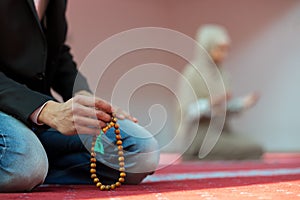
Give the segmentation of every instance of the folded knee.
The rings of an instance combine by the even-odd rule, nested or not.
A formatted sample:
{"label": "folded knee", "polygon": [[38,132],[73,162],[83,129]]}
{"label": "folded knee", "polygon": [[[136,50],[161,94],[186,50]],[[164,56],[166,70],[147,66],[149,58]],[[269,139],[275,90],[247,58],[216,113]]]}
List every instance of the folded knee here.
{"label": "folded knee", "polygon": [[48,170],[48,164],[46,159],[46,162],[40,163],[40,162],[36,165],[34,165],[38,163],[32,163],[28,166],[22,165],[18,166],[12,166],[6,170],[1,172],[0,171],[1,176],[0,185],[0,192],[23,192],[30,191],[37,186],[43,183],[47,174]]}
{"label": "folded knee", "polygon": [[125,181],[125,184],[134,185],[140,184],[148,175],[153,174],[151,173],[127,173]]}
{"label": "folded knee", "polygon": [[36,141],[37,139],[35,138],[30,142],[23,137],[23,143],[19,142],[18,141],[18,145],[7,145],[6,150],[2,157],[0,164],[0,192],[19,192],[30,191],[38,185],[42,184],[47,174],[48,170],[48,161],[46,153],[43,148],[41,144]]}
{"label": "folded knee", "polygon": [[159,147],[156,140],[153,138],[150,139],[148,139],[147,144],[142,145],[139,147],[140,149],[139,153],[136,154],[134,159],[133,160],[134,166],[129,168],[128,171],[129,172],[134,174],[138,177],[144,176],[142,175],[145,174],[145,176],[154,172],[158,166],[160,154]]}

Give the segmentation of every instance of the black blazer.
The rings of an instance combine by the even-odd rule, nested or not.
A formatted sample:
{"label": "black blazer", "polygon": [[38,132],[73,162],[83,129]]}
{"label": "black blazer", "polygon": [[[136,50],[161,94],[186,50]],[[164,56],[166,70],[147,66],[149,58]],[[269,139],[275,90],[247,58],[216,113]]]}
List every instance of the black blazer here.
{"label": "black blazer", "polygon": [[[50,93],[50,88],[52,88],[60,94],[65,101],[71,98],[73,93],[80,90],[89,90],[86,80],[78,71],[70,53],[70,48],[65,45],[67,26],[65,17],[66,5],[66,0],[50,0],[46,11],[45,16],[41,22],[39,21],[33,0],[0,0],[0,25],[1,29],[0,34],[0,110],[15,117],[25,123],[29,127],[33,124],[29,121],[29,117],[32,112],[47,101],[53,99]],[[79,81],[75,89],[73,88],[75,79],[78,73]]]}

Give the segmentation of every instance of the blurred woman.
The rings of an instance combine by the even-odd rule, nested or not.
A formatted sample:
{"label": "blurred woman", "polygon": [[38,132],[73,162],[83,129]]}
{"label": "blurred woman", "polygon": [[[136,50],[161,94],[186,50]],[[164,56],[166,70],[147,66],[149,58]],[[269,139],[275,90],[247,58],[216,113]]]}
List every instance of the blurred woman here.
{"label": "blurred woman", "polygon": [[[182,158],[186,160],[203,158],[206,159],[255,159],[260,158],[263,152],[262,147],[253,141],[248,137],[233,132],[228,121],[232,115],[240,112],[254,105],[258,99],[257,93],[252,93],[244,97],[236,98],[232,98],[228,75],[222,67],[222,63],[227,56],[230,45],[230,39],[225,28],[218,25],[209,24],[201,27],[198,31],[196,39],[199,44],[205,49],[196,50],[196,55],[192,63],[186,66],[182,73],[184,78],[180,81],[179,88],[180,112],[178,115],[182,116],[177,125],[181,123],[179,129],[180,140],[182,141],[189,137],[194,137],[185,144],[186,148]],[[223,114],[225,118],[224,127],[220,129],[219,126],[215,126],[211,122]],[[194,96],[188,92],[187,83],[193,90]],[[194,136],[191,130],[196,130]],[[217,92],[222,90],[222,87],[224,92]],[[200,151],[201,146],[204,151]],[[222,106],[224,108],[222,113]]]}

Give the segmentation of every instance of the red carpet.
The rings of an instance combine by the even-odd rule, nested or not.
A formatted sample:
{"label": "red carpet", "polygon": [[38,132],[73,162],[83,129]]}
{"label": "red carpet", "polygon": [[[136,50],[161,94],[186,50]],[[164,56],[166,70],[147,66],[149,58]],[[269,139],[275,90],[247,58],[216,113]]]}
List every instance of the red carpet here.
{"label": "red carpet", "polygon": [[144,200],[157,199],[161,200],[194,199],[204,199],[208,200],[223,199],[245,200],[250,199],[287,199],[291,200],[296,199],[300,199],[300,154],[267,154],[261,161],[210,161],[188,162],[179,162],[173,165],[162,168],[153,175],[145,180],[145,182],[136,186],[124,186],[113,191],[99,191],[93,186],[58,186],[50,185],[38,187],[34,192],[30,193],[0,194],[0,199],[29,199],[34,200],[41,199],[48,200],[52,199],[79,200],[84,200],[107,199],[113,200],[122,199],[135,200],[140,199]]}

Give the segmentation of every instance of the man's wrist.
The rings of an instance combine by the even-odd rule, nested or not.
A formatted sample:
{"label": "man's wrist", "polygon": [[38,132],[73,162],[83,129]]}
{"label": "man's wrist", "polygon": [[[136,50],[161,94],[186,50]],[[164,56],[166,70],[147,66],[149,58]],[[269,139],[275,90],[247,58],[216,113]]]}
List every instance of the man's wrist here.
{"label": "man's wrist", "polygon": [[46,102],[41,106],[34,111],[30,116],[30,120],[37,125],[44,125],[44,124],[39,122],[38,119],[39,116],[42,110],[48,102],[48,101]]}
{"label": "man's wrist", "polygon": [[53,120],[54,116],[53,113],[54,109],[53,109],[55,105],[59,103],[56,103],[58,102],[52,101],[51,100],[47,102],[43,108],[38,116],[37,121],[38,123],[45,124],[51,127],[53,127]]}

